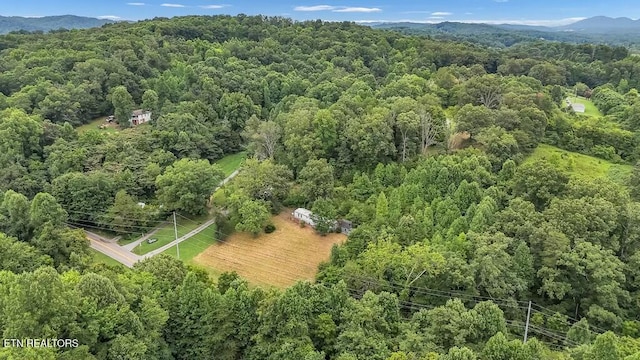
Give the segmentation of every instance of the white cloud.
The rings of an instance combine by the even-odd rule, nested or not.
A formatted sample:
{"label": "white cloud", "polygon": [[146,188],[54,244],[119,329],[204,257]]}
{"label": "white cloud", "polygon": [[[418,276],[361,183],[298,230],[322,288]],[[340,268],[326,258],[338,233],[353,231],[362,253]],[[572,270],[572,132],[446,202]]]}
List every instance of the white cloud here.
{"label": "white cloud", "polygon": [[293,11],[327,11],[336,9],[336,7],[335,6],[325,5],[317,5],[313,6],[296,6]]}
{"label": "white cloud", "polygon": [[303,11],[307,12],[318,11],[329,11],[343,13],[348,13],[352,12],[361,13],[367,13],[378,12],[383,11],[379,8],[371,7],[357,7],[343,6],[337,7],[339,6],[323,5],[316,5],[312,6],[298,6],[294,7],[294,11]]}
{"label": "white cloud", "polygon": [[435,19],[433,20],[440,19],[444,19],[444,17],[438,16],[432,16],[428,18],[431,19]]}
{"label": "white cloud", "polygon": [[125,4],[128,4],[126,5],[135,6],[145,6],[146,4],[142,2],[130,2]]}
{"label": "white cloud", "polygon": [[113,15],[104,15],[103,16],[99,16],[96,18],[100,19],[113,20],[118,20],[122,19],[121,17]]}
{"label": "white cloud", "polygon": [[450,12],[434,12],[430,14],[432,15],[430,16],[441,16],[439,17],[445,16],[449,16],[453,14]]}
{"label": "white cloud", "polygon": [[183,8],[187,6],[181,4],[165,3],[164,3],[159,6],[166,7],[179,8]]}
{"label": "white cloud", "polygon": [[207,9],[219,9],[224,8],[229,6],[231,5],[222,4],[220,5],[206,5],[200,6],[200,8]]}
{"label": "white cloud", "polygon": [[365,13],[378,12],[383,11],[379,8],[355,7],[347,7],[343,8],[332,10],[334,12],[354,12]]}

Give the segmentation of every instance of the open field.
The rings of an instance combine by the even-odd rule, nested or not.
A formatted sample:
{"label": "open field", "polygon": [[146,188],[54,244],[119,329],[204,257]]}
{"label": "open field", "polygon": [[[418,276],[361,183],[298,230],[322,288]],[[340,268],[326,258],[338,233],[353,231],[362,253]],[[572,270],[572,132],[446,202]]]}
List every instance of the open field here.
{"label": "open field", "polygon": [[568,99],[573,103],[580,104],[584,104],[585,106],[585,115],[598,117],[602,117],[603,115],[599,110],[593,103],[592,101],[587,99],[583,97],[578,97],[572,96]]}
{"label": "open field", "polygon": [[246,159],[247,153],[245,152],[242,152],[230,155],[229,155],[222,158],[215,162],[215,164],[219,165],[227,178],[230,175],[241,166],[242,162]]}
{"label": "open field", "polygon": [[111,124],[107,126],[107,127],[103,129],[99,129],[99,126],[105,124],[106,117],[102,117],[95,119],[88,123],[81,126],[76,129],[79,134],[86,132],[90,130],[94,130],[99,131],[105,133],[114,133],[119,131],[116,124]]}
{"label": "open field", "polygon": [[619,183],[624,184],[626,180],[631,174],[633,167],[629,165],[615,164],[602,159],[564,150],[550,145],[540,144],[526,162],[530,162],[539,159],[545,159],[557,165],[571,174],[592,178],[603,177],[607,177]]}
{"label": "open field", "polygon": [[[216,224],[214,223],[203,230],[199,233],[184,241],[179,244],[180,259],[186,263],[193,264],[193,258],[204,251],[216,242]],[[162,253],[175,257],[177,257],[177,251],[175,246],[165,251]]]}
{"label": "open field", "polygon": [[123,266],[121,263],[100,252],[93,249],[90,249],[90,251],[93,255],[93,263],[96,264],[103,263],[101,264],[112,265],[116,265]]}
{"label": "open field", "polygon": [[[132,250],[135,254],[142,255],[159,248],[175,240],[176,239],[175,234],[173,221],[169,221],[156,232],[152,237],[159,240],[149,245],[146,240]],[[208,215],[197,217],[190,220],[184,218],[176,214],[178,238],[188,233],[209,219]]]}
{"label": "open field", "polygon": [[247,233],[235,233],[223,242],[211,246],[194,258],[193,263],[207,269],[211,275],[215,276],[226,271],[234,271],[254,285],[263,286],[273,286],[281,288],[294,284],[298,280],[313,279],[316,273],[318,265],[323,261],[328,260],[332,246],[344,242],[347,236],[341,234],[330,234],[324,237],[320,236],[310,227],[301,228],[298,223],[289,219],[290,210],[284,210],[281,214],[272,218],[272,222],[276,227],[276,231],[270,234],[265,234],[255,237]]}

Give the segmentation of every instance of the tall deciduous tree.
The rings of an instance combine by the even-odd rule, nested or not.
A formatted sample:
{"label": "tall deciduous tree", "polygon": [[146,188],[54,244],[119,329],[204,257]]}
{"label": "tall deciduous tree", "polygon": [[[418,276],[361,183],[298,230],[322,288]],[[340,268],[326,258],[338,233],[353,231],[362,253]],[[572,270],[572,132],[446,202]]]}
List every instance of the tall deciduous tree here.
{"label": "tall deciduous tree", "polygon": [[301,192],[307,202],[312,202],[319,198],[326,197],[331,197],[334,189],[334,170],[332,165],[330,164],[324,159],[315,159],[309,160],[305,166],[300,172],[298,178],[301,188]]}
{"label": "tall deciduous tree", "polygon": [[311,209],[313,214],[312,217],[316,225],[315,228],[321,235],[325,235],[333,230],[335,226],[337,213],[335,206],[332,201],[327,199],[321,198],[316,200],[315,200]]}
{"label": "tall deciduous tree", "polygon": [[142,108],[147,111],[152,111],[152,119],[157,119],[160,115],[160,105],[158,95],[154,90],[148,90],[143,93],[142,100]]}
{"label": "tall deciduous tree", "polygon": [[244,231],[252,233],[254,236],[259,234],[269,219],[270,213],[263,201],[247,199],[242,202],[237,210],[238,214],[239,220],[235,227],[237,231]]}
{"label": "tall deciduous tree", "polygon": [[272,161],[268,160],[261,162],[255,159],[249,159],[244,163],[241,173],[234,179],[234,184],[252,199],[268,201],[276,210],[287,196],[289,189],[289,183],[292,177],[291,171],[284,165],[277,164]]}
{"label": "tall deciduous tree", "polygon": [[125,127],[130,126],[130,119],[132,114],[133,108],[135,104],[132,97],[125,86],[119,86],[112,90],[111,99],[114,110],[114,114],[119,125]]}
{"label": "tall deciduous tree", "polygon": [[249,142],[248,147],[258,159],[262,160],[267,159],[273,159],[277,149],[281,135],[281,128],[275,121],[268,121],[264,122],[259,120],[255,115],[252,115],[250,119],[248,120],[242,136]]}
{"label": "tall deciduous tree", "polygon": [[534,162],[526,163],[518,168],[513,179],[513,189],[515,194],[533,202],[537,209],[541,209],[547,206],[551,199],[560,194],[565,190],[569,179],[566,173],[544,160],[540,160]]}
{"label": "tall deciduous tree", "polygon": [[208,160],[201,160],[181,159],[166,169],[165,172],[156,179],[157,193],[158,199],[167,209],[183,211],[189,214],[198,215],[206,212],[208,200],[216,186],[222,179],[224,175],[221,169],[216,165],[211,165]]}

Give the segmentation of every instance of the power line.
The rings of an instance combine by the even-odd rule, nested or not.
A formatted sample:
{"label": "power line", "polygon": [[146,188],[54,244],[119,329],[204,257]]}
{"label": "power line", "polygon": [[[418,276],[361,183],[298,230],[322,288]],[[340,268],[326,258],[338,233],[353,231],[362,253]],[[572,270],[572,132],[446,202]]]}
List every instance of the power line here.
{"label": "power line", "polygon": [[377,279],[360,276],[346,274],[343,275],[352,279],[361,280],[372,282],[381,287],[389,287],[398,290],[410,290],[415,293],[445,298],[456,298],[477,303],[483,301],[491,301],[497,304],[503,304],[502,306],[508,307],[521,310],[525,310],[528,308],[516,305],[523,302],[512,299],[507,299],[493,298],[454,291],[448,291],[410,285],[406,285],[384,280],[386,284]]}
{"label": "power line", "polygon": [[[414,293],[438,297],[449,298],[458,298],[477,303],[480,301],[491,301],[500,306],[521,310],[526,308],[516,305],[529,302],[512,299],[503,299],[471,294],[459,291],[452,290],[448,291],[395,283],[390,281],[383,283],[373,278],[352,276],[346,275],[355,280],[363,280],[377,285],[382,288],[389,287],[396,290],[409,290]],[[539,313],[547,316],[559,313],[538,304],[532,303],[532,306],[544,310],[542,311],[532,309],[535,313]],[[201,244],[209,246],[213,244],[193,238],[201,234],[200,232],[182,241],[195,241]],[[240,249],[245,249],[247,246],[240,246],[229,243],[228,240],[216,239],[217,242]],[[289,263],[293,262],[301,266],[317,268],[317,264],[302,263],[288,258]],[[75,225],[111,231],[113,229],[84,224],[75,224]],[[271,254],[260,254],[264,257],[279,261],[283,260],[282,258]],[[176,214],[180,217],[197,224],[199,222],[180,214]],[[123,226],[123,227],[132,228],[153,229],[153,227],[131,226]],[[176,222],[176,226],[192,231],[192,229]],[[595,326],[589,325],[592,328],[606,333],[606,330]],[[579,321],[577,319],[564,315],[568,320]],[[136,235],[139,233],[128,232],[124,232],[125,233]],[[249,245],[255,251],[258,247]],[[105,223],[93,222],[95,224],[103,224]],[[592,332],[598,333],[596,330]],[[166,224],[166,221],[161,222]]]}
{"label": "power line", "polygon": [[90,225],[100,225],[109,230],[109,231],[122,232],[114,229],[114,227],[120,228],[135,229],[139,229],[152,230],[157,228],[157,226],[146,226],[136,225],[118,224],[99,222],[88,220],[77,219],[69,218],[68,221],[80,223],[87,223]]}
{"label": "power line", "polygon": [[[100,214],[83,212],[70,210],[64,210],[68,213],[84,215],[92,216],[90,217],[94,218],[98,218],[111,219],[112,217],[113,216],[105,213]],[[140,221],[140,219],[138,218],[126,217],[118,216],[118,217],[123,219],[130,220]],[[168,220],[145,220],[149,222],[160,223],[168,222],[166,221]]]}

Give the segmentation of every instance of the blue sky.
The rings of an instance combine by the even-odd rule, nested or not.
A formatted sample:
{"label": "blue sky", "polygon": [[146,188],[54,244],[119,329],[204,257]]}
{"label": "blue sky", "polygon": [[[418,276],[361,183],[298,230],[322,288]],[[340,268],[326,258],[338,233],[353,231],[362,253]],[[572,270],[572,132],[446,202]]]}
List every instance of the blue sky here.
{"label": "blue sky", "polygon": [[346,20],[362,22],[375,21],[409,21],[430,22],[453,21],[499,23],[514,23],[534,25],[561,25],[587,17],[602,15],[614,17],[626,16],[635,19],[640,18],[640,8],[635,0],[497,0],[449,0],[439,1],[367,0],[349,0],[339,1],[325,0],[313,1],[291,0],[258,1],[244,0],[133,0],[127,1],[73,0],[44,1],[40,0],[0,0],[0,15],[9,16],[37,16],[69,14],[127,20],[136,20],[161,16],[167,17],[196,14],[254,14],[275,15],[289,17],[299,20],[312,19],[335,20]]}

